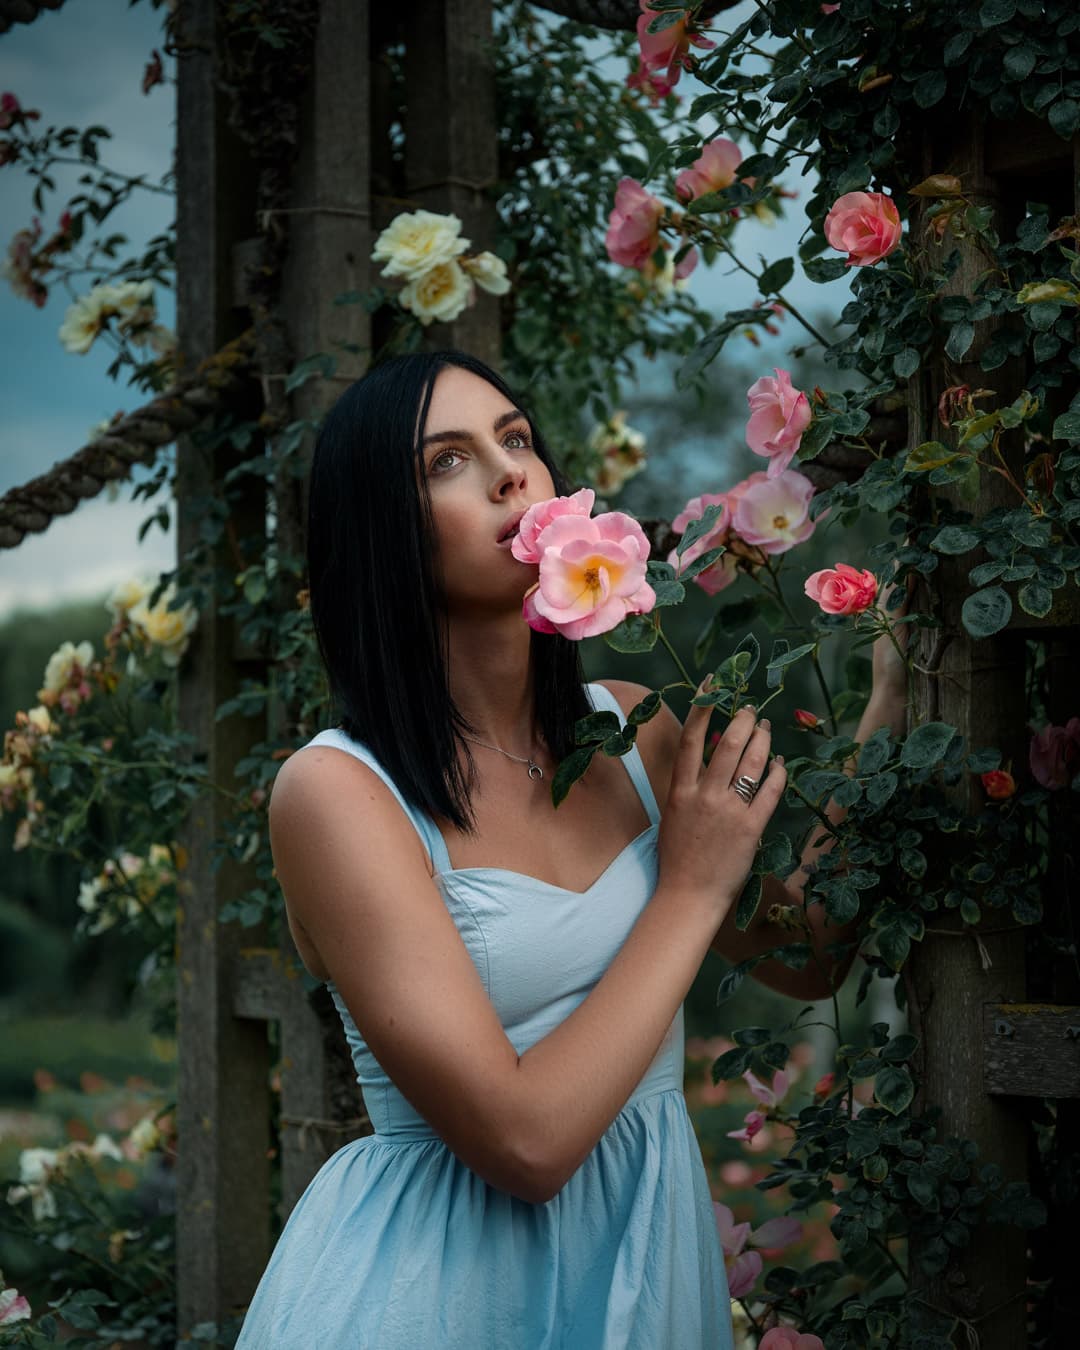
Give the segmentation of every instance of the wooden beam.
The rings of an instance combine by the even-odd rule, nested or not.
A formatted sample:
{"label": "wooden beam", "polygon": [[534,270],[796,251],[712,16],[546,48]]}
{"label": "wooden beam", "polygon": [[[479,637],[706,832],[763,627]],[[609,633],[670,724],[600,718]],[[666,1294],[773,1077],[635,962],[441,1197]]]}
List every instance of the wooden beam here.
{"label": "wooden beam", "polygon": [[992,1095],[1049,1098],[1080,1098],[1080,1007],[1038,1003],[988,1003],[983,1006],[983,1072],[986,1091]]}
{"label": "wooden beam", "polygon": [[[265,1023],[233,1017],[230,966],[238,946],[260,940],[257,933],[218,922],[221,905],[251,882],[234,861],[219,866],[213,852],[228,812],[221,795],[211,790],[195,803],[182,837],[190,861],[181,878],[177,925],[177,983],[179,1056],[177,1193],[178,1331],[183,1338],[200,1322],[220,1321],[249,1300],[269,1254],[269,1050]],[[190,367],[209,356],[247,325],[248,316],[232,306],[230,267],[232,245],[250,232],[256,197],[248,153],[231,130],[217,78],[218,37],[215,0],[183,0],[176,17],[183,58],[178,62],[177,225],[178,325],[180,350]],[[180,673],[179,720],[216,785],[234,784],[234,765],[263,734],[259,724],[236,716],[215,722],[215,708],[238,691],[243,674],[262,675],[258,665],[235,662],[233,624],[211,600],[205,608]],[[201,540],[209,502],[219,498],[230,451],[209,452],[182,439],[177,446],[177,549],[181,558]],[[233,521],[241,534],[264,528],[264,498],[257,488]],[[237,563],[223,547],[214,549],[213,563],[228,573]]]}

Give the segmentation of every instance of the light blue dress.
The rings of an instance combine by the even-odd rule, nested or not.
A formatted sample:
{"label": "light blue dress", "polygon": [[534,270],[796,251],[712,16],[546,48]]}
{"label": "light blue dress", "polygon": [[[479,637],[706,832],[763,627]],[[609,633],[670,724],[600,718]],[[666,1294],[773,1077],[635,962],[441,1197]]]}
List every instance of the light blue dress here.
{"label": "light blue dress", "polygon": [[[731,1350],[733,1341],[726,1273],[705,1169],[683,1096],[684,1033],[681,1007],[642,1080],[583,1164],[553,1199],[535,1205],[490,1186],[456,1157],[391,1082],[366,1045],[332,981],[327,984],[342,1020],[375,1134],[342,1146],[317,1172],[290,1215],[251,1303],[237,1344],[238,1350]],[[520,1055],[563,1022],[586,997],[622,945],[656,886],[658,808],[637,749],[623,759],[651,822],[581,894],[501,867],[453,867],[435,821],[408,807],[370,751],[338,730],[327,730],[308,743],[343,748],[377,771],[398,798],[431,855],[438,887],[512,1044]],[[587,687],[594,706],[622,713],[610,692],[596,683]]]}

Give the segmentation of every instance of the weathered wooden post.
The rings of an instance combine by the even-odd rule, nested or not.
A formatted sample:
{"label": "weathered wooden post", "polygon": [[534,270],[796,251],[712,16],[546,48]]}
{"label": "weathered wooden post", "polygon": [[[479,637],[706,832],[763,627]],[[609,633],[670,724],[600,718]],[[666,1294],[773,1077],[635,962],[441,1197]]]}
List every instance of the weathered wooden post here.
{"label": "weathered wooden post", "polygon": [[[177,987],[180,1054],[177,1122],[179,1134],[177,1239],[180,1332],[201,1320],[214,1320],[247,1298],[266,1260],[269,1165],[268,1045],[265,1025],[232,1016],[229,964],[238,945],[252,936],[217,920],[222,903],[245,885],[237,866],[229,862],[215,869],[213,851],[229,807],[212,790],[198,800],[183,835],[190,863],[182,877],[178,918]],[[229,126],[218,78],[217,6],[210,0],[185,0],[178,15],[182,54],[179,64],[177,173],[178,185],[178,320],[180,347],[188,364],[210,356],[244,328],[245,316],[232,307],[231,250],[250,228],[256,198],[247,155]],[[180,683],[180,726],[194,738],[196,756],[205,759],[212,783],[232,785],[234,765],[261,733],[258,726],[237,715],[215,723],[215,708],[238,690],[243,673],[257,674],[257,666],[237,659],[234,628],[209,593]],[[201,543],[229,461],[227,449],[211,451],[183,439],[178,450],[177,545],[180,559]],[[265,523],[262,496],[257,489],[240,509],[236,530],[260,534]],[[239,569],[224,540],[210,544],[210,566],[234,573]]]}

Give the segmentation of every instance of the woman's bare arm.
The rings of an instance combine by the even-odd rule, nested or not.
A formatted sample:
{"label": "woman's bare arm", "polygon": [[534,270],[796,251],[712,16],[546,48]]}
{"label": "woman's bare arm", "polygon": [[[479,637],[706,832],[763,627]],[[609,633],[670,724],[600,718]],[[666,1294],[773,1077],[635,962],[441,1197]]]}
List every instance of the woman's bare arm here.
{"label": "woman's bare arm", "polygon": [[786,776],[778,766],[749,808],[728,788],[742,751],[764,766],[769,738],[746,713],[725,733],[726,751],[704,772],[699,768],[708,714],[699,708],[682,733],[682,776],[661,826],[661,882],[614,961],[579,1007],[549,1035],[518,1057],[503,1028],[433,879],[420,840],[385,784],[367,767],[340,751],[316,746],[293,756],[280,772],[271,801],[271,834],[278,875],[292,910],[317,949],[366,1043],[396,1085],[458,1157],[489,1183],[536,1204],[552,1198],[584,1160],[628,1099],[653,1059],[694,978],[718,924],[741,887],[758,837],[779,800]]}

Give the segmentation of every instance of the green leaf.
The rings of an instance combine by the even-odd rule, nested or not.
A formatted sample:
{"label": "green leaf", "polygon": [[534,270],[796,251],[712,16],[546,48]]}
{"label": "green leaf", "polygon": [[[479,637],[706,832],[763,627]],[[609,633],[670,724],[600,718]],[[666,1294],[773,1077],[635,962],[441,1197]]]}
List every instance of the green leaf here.
{"label": "green leaf", "polygon": [[575,744],[586,745],[592,742],[601,742],[621,730],[622,724],[617,714],[610,710],[599,710],[575,721]]}
{"label": "green leaf", "polygon": [[753,871],[748,878],[737,902],[735,922],[737,928],[741,931],[746,930],[756,914],[760,902],[762,891],[762,877]]}
{"label": "green leaf", "polygon": [[748,1027],[733,1031],[732,1036],[736,1044],[741,1047],[754,1047],[766,1045],[772,1038],[773,1034],[770,1028],[764,1027]]}
{"label": "green leaf", "polygon": [[961,614],[963,625],[970,635],[976,638],[988,637],[1002,630],[1008,623],[1012,614],[1012,601],[1007,592],[1000,586],[991,586],[975,592],[967,597],[963,604]]}
{"label": "green leaf", "polygon": [[723,509],[723,505],[714,503],[706,507],[702,516],[688,524],[676,548],[676,555],[681,558],[687,548],[710,531],[721,514]]}
{"label": "green leaf", "polygon": [[918,107],[925,109],[932,107],[939,103],[945,95],[947,86],[947,78],[944,69],[933,69],[923,74],[915,83],[912,95],[913,100]]}
{"label": "green leaf", "polygon": [[719,546],[708,550],[680,569],[679,579],[684,582],[693,578],[712,566],[727,551],[725,547]]}
{"label": "green leaf", "polygon": [[714,1084],[723,1079],[729,1079],[738,1077],[750,1067],[753,1059],[753,1049],[736,1047],[721,1055],[713,1064],[711,1068],[711,1074]]}
{"label": "green leaf", "polygon": [[981,919],[981,909],[977,902],[972,898],[968,896],[964,896],[961,901],[960,908],[961,919],[967,924],[974,925],[979,923]]}
{"label": "green leaf", "polygon": [[1054,440],[1080,441],[1080,408],[1068,410],[1057,417],[1054,422],[1051,435]]}
{"label": "green leaf", "polygon": [[876,931],[878,947],[882,957],[892,970],[899,971],[906,960],[910,949],[910,937],[898,923],[890,923],[883,926]]}
{"label": "green leaf", "polygon": [[295,366],[286,379],[284,393],[289,394],[315,376],[328,379],[337,371],[337,358],[333,353],[320,352],[306,358]]}
{"label": "green leaf", "polygon": [[866,798],[868,802],[875,810],[881,808],[896,792],[899,780],[896,774],[892,772],[879,772],[871,778],[866,788]]}
{"label": "green leaf", "polygon": [[915,1090],[914,1084],[907,1070],[902,1067],[889,1065],[878,1073],[875,1080],[874,1095],[879,1104],[892,1114],[896,1115],[907,1107],[913,1099]]}
{"label": "green leaf", "polygon": [[748,653],[750,658],[748,663],[742,668],[740,672],[744,680],[749,680],[758,666],[760,659],[760,645],[755,635],[751,631],[743,637],[734,650],[732,656],[737,656],[741,653]]}
{"label": "green leaf", "polygon": [[774,664],[778,658],[790,650],[790,642],[785,638],[776,638],[773,643],[768,664],[766,668],[766,683],[768,688],[778,688],[784,683],[783,668]]}
{"label": "green leaf", "polygon": [[912,376],[919,367],[921,358],[919,351],[908,346],[895,355],[892,362],[893,371],[898,379],[906,379]]}
{"label": "green leaf", "polygon": [[603,635],[605,643],[615,651],[625,654],[633,654],[651,651],[658,639],[658,631],[655,623],[649,615],[638,614],[629,616],[618,625]]}
{"label": "green leaf", "polygon": [[887,728],[882,727],[875,731],[862,746],[858,762],[858,771],[861,776],[877,774],[889,760],[892,752]]}
{"label": "green leaf", "polygon": [[794,274],[794,259],[790,257],[785,257],[774,262],[766,267],[759,278],[758,284],[760,292],[763,296],[767,296],[783,289],[791,280]]}
{"label": "green leaf", "polygon": [[1049,613],[1053,603],[1053,591],[1047,586],[1037,581],[1031,581],[1020,587],[1017,597],[1021,608],[1030,615],[1041,618]]}
{"label": "green leaf", "polygon": [[591,762],[593,756],[600,747],[598,742],[575,750],[559,763],[552,782],[551,791],[553,806],[557,808],[565,798],[573,784],[583,776]]}
{"label": "green leaf", "polygon": [[958,452],[952,450],[940,442],[927,441],[914,448],[908,455],[903,467],[906,472],[925,472],[948,464],[961,457]]}
{"label": "green leaf", "polygon": [[1065,140],[1071,139],[1080,127],[1080,103],[1074,99],[1062,97],[1056,100],[1051,106],[1047,115],[1047,119],[1055,132]]}
{"label": "green leaf", "polygon": [[901,1033],[891,1038],[879,1053],[879,1057],[887,1062],[898,1063],[908,1060],[913,1056],[919,1044],[919,1038],[909,1033]]}
{"label": "green leaf", "polygon": [[955,727],[941,722],[930,722],[916,728],[907,739],[901,751],[900,760],[903,765],[912,768],[925,768],[940,762],[957,731]]}
{"label": "green leaf", "polygon": [[970,526],[950,525],[941,529],[931,542],[930,547],[939,552],[949,555],[959,555],[969,551],[980,543],[980,533]]}
{"label": "green leaf", "polygon": [[809,280],[816,283],[823,284],[836,280],[845,275],[848,270],[846,259],[828,257],[811,259],[804,262],[803,268],[804,274]]}
{"label": "green leaf", "polygon": [[783,652],[779,655],[771,658],[766,668],[767,670],[782,669],[794,663],[815,649],[816,642],[799,646]]}
{"label": "green leaf", "polygon": [[1011,20],[1015,14],[1018,0],[985,0],[979,11],[979,21],[985,29]]}
{"label": "green leaf", "polygon": [[650,721],[658,712],[662,704],[662,694],[658,691],[651,691],[636,705],[631,709],[627,719],[629,724],[637,726]]}
{"label": "green leaf", "polygon": [[859,891],[846,879],[829,882],[829,889],[825,897],[825,907],[829,918],[839,924],[847,923],[859,913]]}

